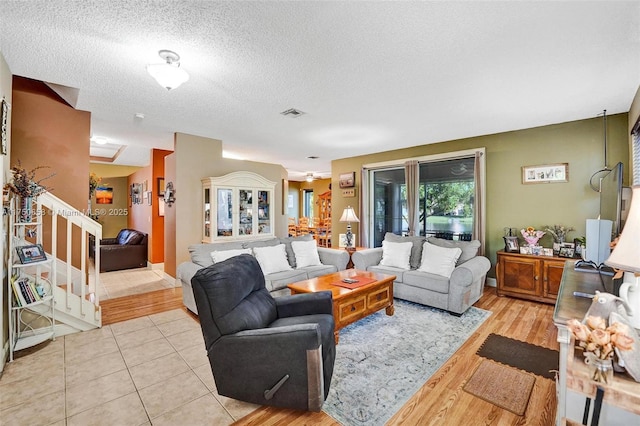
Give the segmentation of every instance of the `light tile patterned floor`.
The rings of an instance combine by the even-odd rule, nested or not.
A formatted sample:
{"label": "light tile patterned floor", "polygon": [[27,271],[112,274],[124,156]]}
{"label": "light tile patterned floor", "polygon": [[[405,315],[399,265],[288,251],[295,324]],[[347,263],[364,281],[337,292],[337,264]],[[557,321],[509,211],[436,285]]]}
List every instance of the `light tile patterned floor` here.
{"label": "light tile patterned floor", "polygon": [[5,425],[160,425],[228,425],[259,407],[218,395],[205,351],[200,325],[183,310],[173,310],[58,338],[31,354],[17,358],[14,362],[7,364],[0,379],[0,424]]}
{"label": "light tile patterned floor", "polygon": [[[174,287],[175,282],[165,279],[163,270],[158,269],[139,268],[133,269],[100,273],[100,287],[99,296],[101,300],[104,300],[144,293]],[[92,275],[90,275],[90,285],[92,282]]]}

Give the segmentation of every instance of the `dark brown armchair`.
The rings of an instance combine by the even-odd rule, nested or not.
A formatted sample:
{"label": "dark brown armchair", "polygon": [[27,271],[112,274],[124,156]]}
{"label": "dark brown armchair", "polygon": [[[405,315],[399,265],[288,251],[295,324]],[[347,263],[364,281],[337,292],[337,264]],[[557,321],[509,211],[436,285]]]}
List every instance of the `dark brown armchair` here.
{"label": "dark brown armchair", "polygon": [[142,267],[147,267],[148,251],[148,237],[146,233],[131,229],[122,229],[116,238],[108,238],[100,240],[100,272],[104,272]]}

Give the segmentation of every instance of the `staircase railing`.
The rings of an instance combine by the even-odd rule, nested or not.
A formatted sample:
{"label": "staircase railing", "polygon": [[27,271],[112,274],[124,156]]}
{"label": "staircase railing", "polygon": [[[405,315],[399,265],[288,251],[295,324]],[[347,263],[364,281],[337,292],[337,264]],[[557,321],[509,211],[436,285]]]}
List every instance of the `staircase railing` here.
{"label": "staircase railing", "polygon": [[[61,289],[65,291],[64,302],[56,297],[56,310],[65,311],[71,315],[86,319],[97,326],[101,326],[100,297],[100,249],[99,244],[102,238],[102,225],[69,204],[48,192],[39,196],[37,200],[37,211],[46,216],[51,217],[44,222],[50,224],[50,242],[46,244],[45,237],[41,227],[37,239],[49,247],[54,260],[51,265],[51,275],[49,279],[54,289]],[[89,259],[90,247],[95,255],[92,269]],[[60,239],[66,241],[62,250],[58,248]],[[91,320],[86,316],[92,313]],[[61,290],[55,290],[59,295]],[[94,312],[87,312],[90,308]],[[61,301],[64,306],[60,306]]]}

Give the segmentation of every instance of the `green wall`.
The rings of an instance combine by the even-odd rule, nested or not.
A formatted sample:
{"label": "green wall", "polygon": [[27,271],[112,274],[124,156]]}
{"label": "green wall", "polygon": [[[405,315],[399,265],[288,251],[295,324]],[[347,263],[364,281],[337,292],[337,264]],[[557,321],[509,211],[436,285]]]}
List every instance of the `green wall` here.
{"label": "green wall", "polygon": [[[354,198],[342,198],[338,183],[338,174],[356,170],[356,198],[361,201],[361,165],[483,147],[486,152],[486,254],[494,266],[496,261],[496,251],[503,249],[503,227],[523,228],[529,226],[539,229],[546,225],[561,224],[574,227],[576,231],[570,233],[569,238],[584,236],[586,218],[597,218],[599,210],[599,194],[591,189],[589,183],[591,176],[604,166],[604,140],[603,121],[601,117],[522,130],[425,145],[332,161],[333,211],[342,211],[347,204],[354,205]],[[624,184],[629,186],[629,153],[628,114],[607,116],[608,165],[612,166],[621,160],[624,165]],[[569,163],[569,181],[565,183],[535,184],[521,184],[521,166],[549,164]],[[334,214],[333,233],[345,232],[343,224],[337,222]],[[548,235],[540,241],[544,246],[551,247],[552,241]],[[352,232],[359,233],[357,224]],[[493,268],[489,275],[496,277]]]}

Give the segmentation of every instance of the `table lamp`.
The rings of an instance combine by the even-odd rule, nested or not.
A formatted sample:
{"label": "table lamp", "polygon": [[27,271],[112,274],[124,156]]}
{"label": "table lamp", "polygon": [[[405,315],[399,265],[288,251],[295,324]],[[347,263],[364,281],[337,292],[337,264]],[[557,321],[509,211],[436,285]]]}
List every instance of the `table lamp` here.
{"label": "table lamp", "polygon": [[351,222],[359,222],[359,220],[351,206],[346,207],[343,212],[339,222],[347,222],[346,245],[347,250],[352,247],[352,237],[353,235],[351,231]]}
{"label": "table lamp", "polygon": [[632,283],[624,282],[620,288],[620,297],[626,301],[633,311],[630,319],[634,328],[640,328],[640,291],[637,273],[640,273],[640,185],[632,187],[633,192],[631,204],[625,225],[613,250],[609,257],[604,263],[608,266],[628,272],[636,273],[636,277]]}

